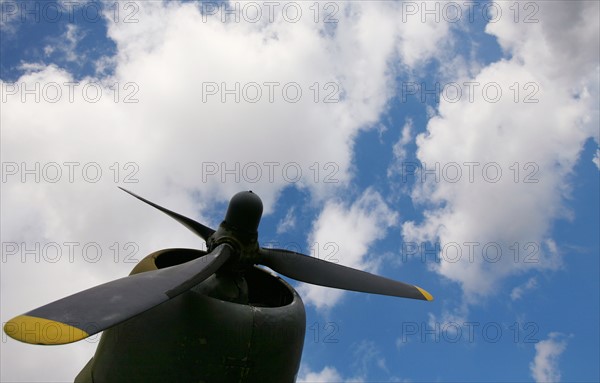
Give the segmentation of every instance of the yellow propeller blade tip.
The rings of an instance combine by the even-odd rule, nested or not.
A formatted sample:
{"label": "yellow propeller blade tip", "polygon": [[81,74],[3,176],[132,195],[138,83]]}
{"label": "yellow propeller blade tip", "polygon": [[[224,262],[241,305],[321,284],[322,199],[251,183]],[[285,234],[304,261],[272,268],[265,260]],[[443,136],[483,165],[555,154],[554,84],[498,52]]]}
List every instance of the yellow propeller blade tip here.
{"label": "yellow propeller blade tip", "polygon": [[419,287],[415,286],[426,299],[428,301],[433,301],[434,299],[432,295],[425,290]]}
{"label": "yellow propeller blade tip", "polygon": [[54,345],[70,343],[81,340],[90,336],[86,332],[76,327],[66,324],[42,318],[35,317],[27,315],[20,315],[5,323],[4,328],[5,333],[14,339],[22,342],[31,344]]}

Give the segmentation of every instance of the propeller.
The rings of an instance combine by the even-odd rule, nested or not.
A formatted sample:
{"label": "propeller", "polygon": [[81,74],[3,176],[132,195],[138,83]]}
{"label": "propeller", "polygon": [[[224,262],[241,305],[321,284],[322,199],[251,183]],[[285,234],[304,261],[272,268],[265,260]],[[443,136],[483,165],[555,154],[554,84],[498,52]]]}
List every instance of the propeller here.
{"label": "propeller", "polygon": [[140,200],[152,206],[168,215],[183,225],[206,241],[215,232],[216,231],[194,220],[179,214],[154,203],[136,194],[121,187],[118,188]]}
{"label": "propeller", "polygon": [[[131,275],[82,291],[15,317],[5,324],[4,331],[13,338],[30,344],[63,344],[77,341],[109,328],[162,303],[184,292],[206,279],[220,268],[234,254],[230,245],[222,244],[205,256],[176,266]],[[192,249],[169,249],[171,253],[187,253],[196,257],[205,253]]]}
{"label": "propeller", "polygon": [[400,282],[341,265],[325,261],[288,250],[260,248],[260,264],[265,265],[283,275],[296,280],[317,285],[353,291],[424,300],[432,301],[433,297],[426,291],[416,286]]}
{"label": "propeller", "polygon": [[185,255],[195,259],[178,265],[128,276],[80,292],[48,304],[11,319],[4,326],[5,333],[15,339],[26,343],[37,344],[62,344],[74,342],[95,334],[118,324],[181,294],[202,282],[215,273],[227,270],[234,270],[239,273],[256,264],[264,265],[281,274],[299,281],[333,288],[430,301],[434,298],[426,291],[416,286],[400,282],[291,251],[280,249],[260,248],[257,241],[259,224],[263,208],[261,199],[250,191],[237,193],[231,200],[224,220],[216,231],[204,225],[149,201],[131,192],[120,188],[129,194],[167,214],[207,241],[208,254],[192,249],[172,249],[162,250],[169,255]]}

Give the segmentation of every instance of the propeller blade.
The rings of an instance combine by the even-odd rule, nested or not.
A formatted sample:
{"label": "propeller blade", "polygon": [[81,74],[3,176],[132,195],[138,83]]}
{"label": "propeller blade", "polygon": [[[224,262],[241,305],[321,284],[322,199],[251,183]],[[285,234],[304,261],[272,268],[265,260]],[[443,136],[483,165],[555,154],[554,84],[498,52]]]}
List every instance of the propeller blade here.
{"label": "propeller blade", "polygon": [[[33,344],[65,344],[80,340],[109,328],[158,305],[186,291],[190,288],[203,281],[218,270],[233,255],[233,250],[228,244],[223,244],[204,256],[176,266],[136,274],[103,284],[80,292],[38,308],[16,317],[7,322],[4,327],[4,332],[16,340]],[[189,249],[168,249],[174,252],[205,254],[197,250]]]}
{"label": "propeller blade", "polygon": [[347,290],[408,298],[431,301],[433,297],[425,290],[413,285],[407,284],[344,266],[325,261],[288,250],[261,248],[259,252],[261,256],[259,263],[268,267],[281,274],[299,281],[317,285]]}
{"label": "propeller blade", "polygon": [[118,188],[140,200],[152,206],[168,215],[186,227],[193,232],[198,235],[206,241],[216,231],[194,220],[172,211],[150,201],[136,194],[121,187]]}

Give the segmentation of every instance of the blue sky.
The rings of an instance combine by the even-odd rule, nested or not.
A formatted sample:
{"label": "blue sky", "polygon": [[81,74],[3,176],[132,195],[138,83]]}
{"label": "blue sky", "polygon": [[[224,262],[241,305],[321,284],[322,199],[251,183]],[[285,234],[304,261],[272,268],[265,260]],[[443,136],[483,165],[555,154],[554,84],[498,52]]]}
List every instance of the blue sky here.
{"label": "blue sky", "polygon": [[[119,185],[214,227],[221,221],[229,198],[238,191],[252,189],[262,197],[266,208],[260,227],[260,242],[271,243],[420,286],[436,297],[431,303],[318,288],[293,282],[307,306],[307,331],[298,382],[599,381],[599,183],[599,11],[597,2],[357,2],[287,3],[271,6],[262,2],[28,2],[1,1],[0,79],[1,83],[2,238],[1,289],[2,321],[63,296],[128,274],[134,261],[162,247],[203,247],[202,240],[116,189]],[[69,381],[93,354],[98,339],[57,347],[29,347],[2,337],[1,381]]]}

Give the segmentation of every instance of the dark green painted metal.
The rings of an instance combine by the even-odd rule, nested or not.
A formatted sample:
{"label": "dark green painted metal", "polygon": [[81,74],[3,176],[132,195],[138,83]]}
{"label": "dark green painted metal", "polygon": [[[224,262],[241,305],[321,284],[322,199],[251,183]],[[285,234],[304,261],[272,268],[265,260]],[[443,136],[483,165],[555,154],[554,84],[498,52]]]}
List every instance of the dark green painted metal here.
{"label": "dark green painted metal", "polygon": [[173,299],[104,332],[94,357],[75,379],[75,383],[134,382],[155,383],[172,382],[266,382],[281,383],[294,382],[299,367],[304,340],[305,324],[305,313],[301,298],[285,281],[263,270],[253,267],[244,275],[248,285],[248,304],[233,303],[208,296],[214,292],[216,285],[206,281]]}

